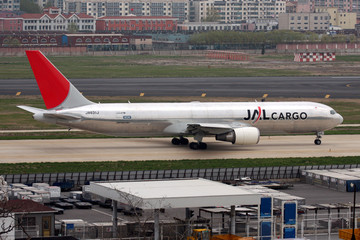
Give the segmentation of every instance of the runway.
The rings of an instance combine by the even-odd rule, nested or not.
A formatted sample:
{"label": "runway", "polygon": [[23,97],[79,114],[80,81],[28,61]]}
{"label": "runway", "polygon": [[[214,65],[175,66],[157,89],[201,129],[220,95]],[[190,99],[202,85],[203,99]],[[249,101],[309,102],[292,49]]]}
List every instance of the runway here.
{"label": "runway", "polygon": [[[270,97],[303,98],[324,98],[327,94],[332,98],[353,98],[357,99],[359,96],[360,85],[358,80],[360,76],[340,76],[336,77],[326,76],[324,77],[209,77],[187,78],[131,78],[97,79],[70,79],[73,84],[86,96],[138,96],[142,93],[146,96],[175,96],[180,97],[191,96],[200,96],[205,93],[207,97],[235,97],[260,98],[266,93]],[[0,95],[14,95],[19,92],[23,95],[40,95],[39,89],[34,79],[0,79],[1,88]]]}
{"label": "runway", "polygon": [[170,138],[135,138],[89,139],[70,139],[48,140],[4,140],[0,141],[0,149],[1,163],[38,162],[70,162],[93,161],[111,161],[162,160],[203,159],[226,159],[233,158],[237,159],[254,158],[273,158],[296,157],[315,157],[332,156],[336,157],[345,156],[360,156],[360,135],[333,135],[323,136],[322,143],[319,147],[313,143],[315,136],[311,135],[301,136],[281,136],[261,137],[259,145],[245,146],[233,145],[230,143],[216,141],[212,138],[205,138],[204,142],[208,142],[208,149],[195,151],[190,149],[186,146],[173,146],[170,142]]}

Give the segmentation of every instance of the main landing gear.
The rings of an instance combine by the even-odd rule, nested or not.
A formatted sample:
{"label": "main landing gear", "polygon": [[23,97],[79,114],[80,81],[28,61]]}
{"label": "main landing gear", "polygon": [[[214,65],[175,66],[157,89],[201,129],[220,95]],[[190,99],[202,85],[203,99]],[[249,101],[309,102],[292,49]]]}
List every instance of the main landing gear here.
{"label": "main landing gear", "polygon": [[323,132],[317,132],[316,135],[316,140],[315,138],[314,142],[316,145],[321,145],[321,141],[322,135],[325,133]]}
{"label": "main landing gear", "polygon": [[195,142],[191,142],[189,146],[190,148],[191,149],[196,150],[200,149],[203,150],[207,149],[207,144],[203,142],[197,142],[199,143]]}
{"label": "main landing gear", "polygon": [[186,138],[181,137],[179,138],[173,138],[172,140],[172,144],[175,145],[187,145],[189,144],[189,140]]}
{"label": "main landing gear", "polygon": [[188,145],[189,144],[190,149],[194,150],[198,150],[199,149],[203,150],[207,149],[207,144],[203,142],[199,141],[200,142],[191,142],[190,145],[188,139],[183,137],[179,137],[181,138],[173,138],[171,142],[172,142],[173,145]]}

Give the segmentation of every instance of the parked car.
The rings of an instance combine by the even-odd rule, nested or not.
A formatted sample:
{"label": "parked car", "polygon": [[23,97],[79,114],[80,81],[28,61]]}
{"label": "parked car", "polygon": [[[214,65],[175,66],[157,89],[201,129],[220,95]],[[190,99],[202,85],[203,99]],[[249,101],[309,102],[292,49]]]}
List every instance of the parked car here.
{"label": "parked car", "polygon": [[61,215],[59,214],[64,214],[64,209],[62,208],[54,207],[50,207],[56,211],[56,213],[54,214]]}
{"label": "parked car", "polygon": [[87,202],[75,202],[74,205],[76,208],[83,209],[90,209],[92,208],[92,204]]}
{"label": "parked car", "polygon": [[74,205],[70,203],[64,202],[57,202],[59,203],[55,203],[55,207],[58,207],[64,209],[73,209]]}

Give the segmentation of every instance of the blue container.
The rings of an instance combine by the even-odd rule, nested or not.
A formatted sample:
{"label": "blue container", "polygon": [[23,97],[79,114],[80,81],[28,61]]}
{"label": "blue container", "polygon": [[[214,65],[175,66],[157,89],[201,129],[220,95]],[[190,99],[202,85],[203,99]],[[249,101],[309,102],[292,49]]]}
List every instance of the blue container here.
{"label": "blue container", "polygon": [[289,225],[295,225],[296,223],[296,213],[297,215],[296,203],[285,203],[284,206],[284,224]]}
{"label": "blue container", "polygon": [[294,228],[284,228],[284,238],[295,238],[296,236],[296,229]]}
{"label": "blue container", "polygon": [[260,218],[271,218],[272,214],[272,198],[270,197],[263,197],[262,199],[261,197],[260,212]]}
{"label": "blue container", "polygon": [[[354,187],[356,190],[356,192],[360,191],[360,180],[347,180],[346,183],[346,191],[349,192],[354,192]],[[351,184],[355,185],[352,188]]]}
{"label": "blue container", "polygon": [[62,35],[62,46],[68,46],[68,36],[66,35]]}
{"label": "blue container", "polygon": [[259,239],[264,240],[271,240],[271,222],[261,222],[261,226],[260,224],[261,230],[260,228],[261,234],[261,238]]}

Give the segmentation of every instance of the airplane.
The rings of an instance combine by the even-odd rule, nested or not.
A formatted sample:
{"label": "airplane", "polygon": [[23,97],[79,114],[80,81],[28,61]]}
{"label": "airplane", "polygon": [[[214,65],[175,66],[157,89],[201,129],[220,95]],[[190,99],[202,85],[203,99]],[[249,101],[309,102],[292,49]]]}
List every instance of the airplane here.
{"label": "airplane", "polygon": [[[28,106],[17,106],[22,109],[32,113],[35,120],[66,126],[70,129],[75,128],[113,136],[134,137],[149,136],[165,136],[172,137],[172,145],[189,145],[190,149],[207,149],[207,144],[202,140],[206,136],[215,136],[215,140],[228,142],[239,145],[249,145],[258,143],[261,135],[265,134],[284,133],[289,134],[316,133],[315,145],[321,145],[321,137],[325,130],[332,129],[343,122],[343,117],[332,108],[323,104],[312,102],[199,102],[173,103],[109,103],[103,104],[90,101],[82,95],[60,71],[38,50],[25,51],[29,61],[47,110]],[[187,136],[193,136],[195,141],[190,143]]]}

